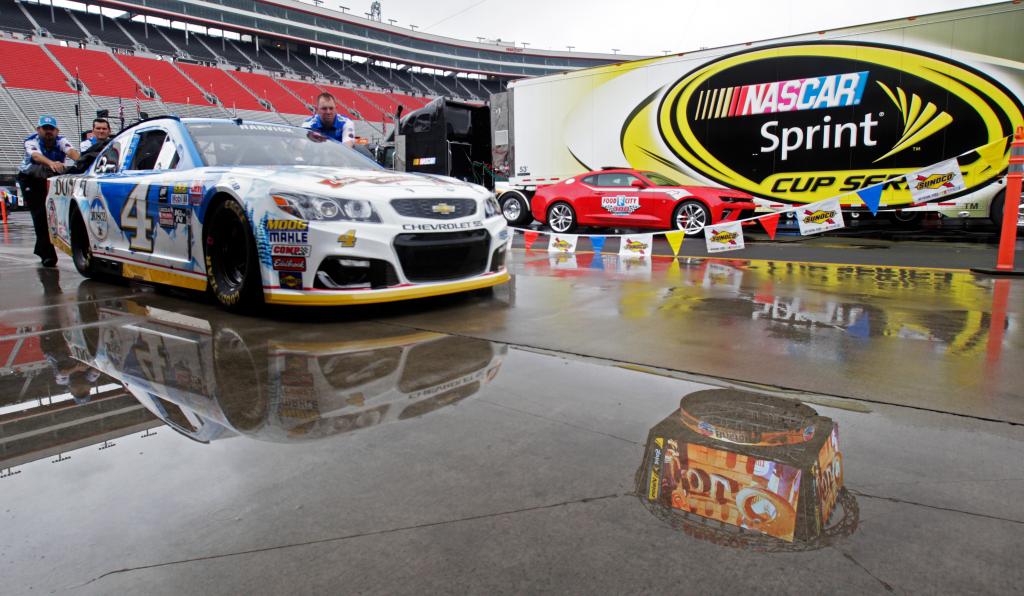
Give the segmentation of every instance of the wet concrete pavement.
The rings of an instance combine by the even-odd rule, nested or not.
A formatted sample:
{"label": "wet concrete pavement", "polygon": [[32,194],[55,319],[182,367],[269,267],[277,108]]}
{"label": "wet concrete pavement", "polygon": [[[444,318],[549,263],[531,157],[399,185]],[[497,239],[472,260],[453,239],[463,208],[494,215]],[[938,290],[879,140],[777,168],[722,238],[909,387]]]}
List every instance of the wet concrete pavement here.
{"label": "wet concrete pavement", "polygon": [[[852,269],[759,262],[656,259],[650,268],[587,255],[555,262],[544,253],[516,252],[514,283],[485,294],[341,311],[275,310],[260,318],[229,315],[192,295],[81,280],[64,259],[58,272],[37,269],[22,229],[12,224],[0,249],[0,345],[6,357],[0,397],[0,575],[4,593],[530,592],[611,592],[700,591],[1011,593],[1021,586],[1024,521],[1013,497],[1022,493],[1022,281],[1000,284],[959,271]],[[835,512],[815,525],[815,503],[837,500]],[[724,407],[736,387],[749,390],[734,411]],[[781,412],[779,397],[801,397],[805,405]],[[841,458],[825,455],[833,423]],[[781,520],[794,520],[798,538],[788,540]],[[88,395],[72,398],[76,382],[88,386]],[[701,410],[697,395],[713,396]]]}

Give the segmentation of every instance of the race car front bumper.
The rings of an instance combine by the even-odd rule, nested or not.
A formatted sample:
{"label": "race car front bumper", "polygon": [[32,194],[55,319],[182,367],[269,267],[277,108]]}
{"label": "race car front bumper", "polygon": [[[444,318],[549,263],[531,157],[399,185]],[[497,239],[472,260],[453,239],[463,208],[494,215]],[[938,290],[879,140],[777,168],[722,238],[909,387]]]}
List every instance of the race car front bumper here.
{"label": "race car front bumper", "polygon": [[277,304],[341,305],[386,302],[463,292],[497,285],[509,279],[506,266],[506,247],[509,232],[502,217],[493,217],[488,220],[392,224],[323,223],[310,222],[302,234],[268,234],[259,245],[266,302]]}

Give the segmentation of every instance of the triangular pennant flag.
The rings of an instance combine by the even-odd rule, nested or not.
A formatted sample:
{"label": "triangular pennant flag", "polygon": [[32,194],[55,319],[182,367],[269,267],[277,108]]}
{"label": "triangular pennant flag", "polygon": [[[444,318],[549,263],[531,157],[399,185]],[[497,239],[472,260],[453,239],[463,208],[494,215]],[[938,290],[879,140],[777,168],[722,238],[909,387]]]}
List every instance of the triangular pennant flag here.
{"label": "triangular pennant flag", "polygon": [[531,247],[537,238],[539,233],[535,231],[527,231],[523,233],[524,237],[525,250],[530,251]]}
{"label": "triangular pennant flag", "polygon": [[685,236],[685,232],[681,230],[666,232],[665,236],[673,252],[673,256],[678,256],[681,247]]}
{"label": "triangular pennant flag", "polygon": [[880,204],[880,200],[883,188],[883,184],[879,184],[857,191],[857,195],[861,199],[874,216],[878,210]]}
{"label": "triangular pennant flag", "polygon": [[606,236],[589,236],[592,245],[593,251],[598,253],[602,252],[606,240]]}
{"label": "triangular pennant flag", "polygon": [[578,237],[575,235],[561,235],[556,234],[551,235],[548,248],[548,252],[553,253],[575,253]]}
{"label": "triangular pennant flag", "polygon": [[994,142],[977,149],[976,151],[989,167],[1001,170],[1003,165],[1007,161],[1006,142],[1005,138]]}
{"label": "triangular pennant flag", "polygon": [[777,213],[766,215],[758,218],[763,228],[768,235],[770,239],[774,240],[780,215]]}

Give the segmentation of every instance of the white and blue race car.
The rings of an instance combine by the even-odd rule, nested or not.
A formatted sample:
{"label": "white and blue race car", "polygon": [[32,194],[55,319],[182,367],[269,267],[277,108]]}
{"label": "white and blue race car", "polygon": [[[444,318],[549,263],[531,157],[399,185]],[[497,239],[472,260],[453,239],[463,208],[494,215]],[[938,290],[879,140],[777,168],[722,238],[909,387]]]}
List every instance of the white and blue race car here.
{"label": "white and blue race car", "polygon": [[210,292],[226,307],[240,307],[254,304],[335,305],[393,301],[487,288],[507,281],[506,256],[509,232],[492,194],[482,187],[450,178],[388,171],[346,146],[303,128],[238,120],[162,117],[138,123],[117,135],[83,175],[66,175],[50,179],[47,208],[51,238],[56,246],[71,256],[78,271],[86,276],[113,275]]}

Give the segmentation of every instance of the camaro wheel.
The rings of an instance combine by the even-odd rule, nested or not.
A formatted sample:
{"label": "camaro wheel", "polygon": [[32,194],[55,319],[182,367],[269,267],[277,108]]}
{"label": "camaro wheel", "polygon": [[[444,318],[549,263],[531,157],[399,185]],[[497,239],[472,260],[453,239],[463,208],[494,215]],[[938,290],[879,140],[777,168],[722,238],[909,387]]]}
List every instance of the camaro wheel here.
{"label": "camaro wheel", "polygon": [[92,257],[91,244],[87,227],[79,209],[77,207],[72,210],[71,216],[70,237],[73,263],[80,274],[88,278],[96,277],[97,273]]}
{"label": "camaro wheel", "polygon": [[529,205],[529,201],[526,196],[517,191],[510,191],[503,194],[500,199],[502,213],[509,225],[514,226],[524,226],[532,222],[533,218]]}
{"label": "camaro wheel", "polygon": [[549,208],[547,222],[553,231],[557,233],[571,233],[576,229],[577,225],[576,214],[570,205],[564,202],[557,202]]}
{"label": "camaro wheel", "polygon": [[684,231],[687,236],[694,236],[702,233],[704,227],[711,223],[711,214],[707,207],[698,201],[690,200],[684,202],[677,206],[673,214],[673,225],[675,229]]}
{"label": "camaro wheel", "polygon": [[208,215],[204,233],[205,260],[209,289],[222,305],[232,308],[244,308],[263,301],[262,283],[256,246],[251,226],[242,207],[235,200],[227,200],[215,206]]}

